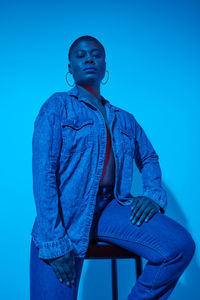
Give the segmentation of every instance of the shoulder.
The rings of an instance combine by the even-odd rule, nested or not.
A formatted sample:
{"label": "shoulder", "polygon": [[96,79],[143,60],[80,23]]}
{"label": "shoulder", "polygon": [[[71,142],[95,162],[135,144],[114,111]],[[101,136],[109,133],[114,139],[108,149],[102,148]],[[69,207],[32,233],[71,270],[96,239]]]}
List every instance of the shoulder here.
{"label": "shoulder", "polygon": [[126,110],[116,106],[112,105],[112,107],[113,107],[115,111],[117,111],[118,116],[120,116],[123,120],[124,118],[127,122],[131,122],[134,126],[136,120],[135,119],[134,115]]}
{"label": "shoulder", "polygon": [[66,92],[55,92],[46,99],[41,106],[39,112],[39,114],[44,113],[51,113],[55,114],[60,115],[61,112],[64,107],[66,99],[68,95],[68,93]]}

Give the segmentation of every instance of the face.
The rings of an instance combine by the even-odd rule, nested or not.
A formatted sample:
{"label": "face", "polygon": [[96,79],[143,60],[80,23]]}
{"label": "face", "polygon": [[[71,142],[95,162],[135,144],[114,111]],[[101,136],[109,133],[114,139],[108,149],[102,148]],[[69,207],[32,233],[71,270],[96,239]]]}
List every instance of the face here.
{"label": "face", "polygon": [[[69,71],[73,76],[75,83],[82,86],[99,86],[102,79],[104,78],[106,69],[106,64],[103,51],[99,45],[94,41],[89,41],[81,41],[73,50],[71,54],[71,60],[68,66]],[[94,70],[85,70],[86,67],[94,68]]]}

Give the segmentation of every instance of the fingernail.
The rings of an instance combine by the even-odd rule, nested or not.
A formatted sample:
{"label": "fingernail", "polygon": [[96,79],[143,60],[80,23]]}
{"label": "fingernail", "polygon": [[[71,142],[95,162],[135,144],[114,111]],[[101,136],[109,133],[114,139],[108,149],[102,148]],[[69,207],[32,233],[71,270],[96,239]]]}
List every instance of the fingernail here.
{"label": "fingernail", "polygon": [[70,282],[69,281],[65,284],[70,285]]}
{"label": "fingernail", "polygon": [[140,224],[140,222],[135,223],[139,226]]}
{"label": "fingernail", "polygon": [[134,218],[132,221],[133,224],[136,222]]}
{"label": "fingernail", "polygon": [[62,278],[59,278],[60,282],[62,282]]}

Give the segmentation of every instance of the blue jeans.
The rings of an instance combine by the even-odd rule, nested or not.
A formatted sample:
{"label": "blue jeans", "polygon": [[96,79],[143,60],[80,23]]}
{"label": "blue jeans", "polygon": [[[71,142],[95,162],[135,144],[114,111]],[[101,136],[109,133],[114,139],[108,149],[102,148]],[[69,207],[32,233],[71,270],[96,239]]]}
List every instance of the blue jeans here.
{"label": "blue jeans", "polygon": [[[103,241],[107,241],[124,248],[141,256],[148,260],[141,275],[136,282],[128,296],[127,300],[168,299],[182,274],[190,262],[195,252],[195,243],[189,232],[181,225],[169,217],[161,213],[157,213],[147,222],[142,223],[139,227],[131,222],[129,218],[131,214],[131,206],[123,206],[117,202],[113,194],[113,188],[99,188],[97,196],[96,206],[90,233],[90,238],[97,238]],[[50,265],[38,257],[38,248],[35,247],[33,240],[31,240],[30,267],[30,300],[73,300],[77,299],[78,289],[84,258],[75,257],[76,279],[75,284],[69,287],[59,281]]]}

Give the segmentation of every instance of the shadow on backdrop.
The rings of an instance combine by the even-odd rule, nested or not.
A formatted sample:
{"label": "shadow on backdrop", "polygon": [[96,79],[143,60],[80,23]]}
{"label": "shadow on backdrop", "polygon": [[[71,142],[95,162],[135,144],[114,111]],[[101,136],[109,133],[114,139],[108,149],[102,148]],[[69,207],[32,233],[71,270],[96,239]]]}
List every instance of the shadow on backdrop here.
{"label": "shadow on backdrop", "polygon": [[[200,269],[198,266],[197,261],[195,258],[195,253],[193,257],[193,258],[188,268],[187,268],[182,276],[183,280],[180,279],[177,284],[170,298],[172,300],[181,299],[185,300],[190,299],[200,299],[199,283],[199,279]],[[176,202],[176,198],[173,194],[167,187],[163,182],[163,187],[166,191],[168,196],[168,205],[166,211],[166,215],[170,217],[179,223],[183,226],[190,232],[190,228],[188,226],[188,222],[179,204],[182,201]]]}

